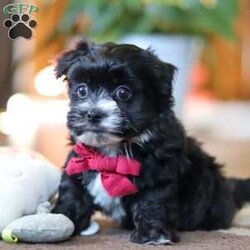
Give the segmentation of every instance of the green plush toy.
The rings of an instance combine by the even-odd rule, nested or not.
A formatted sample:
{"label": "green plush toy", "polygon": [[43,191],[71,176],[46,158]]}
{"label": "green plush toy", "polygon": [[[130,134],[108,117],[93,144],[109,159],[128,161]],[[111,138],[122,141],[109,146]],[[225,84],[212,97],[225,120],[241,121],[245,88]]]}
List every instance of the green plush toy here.
{"label": "green plush toy", "polygon": [[[33,243],[45,242],[44,243],[63,241],[70,237],[74,231],[74,226],[71,220],[62,214],[50,214],[52,206],[49,202],[56,192],[57,192],[61,177],[61,172],[52,164],[39,154],[33,151],[16,148],[6,147],[0,147],[0,233],[0,237],[7,242],[16,242],[21,241]],[[99,225],[93,221],[89,228],[81,233],[83,235],[93,235],[99,231]]]}
{"label": "green plush toy", "polygon": [[[74,225],[71,220],[67,217],[61,214],[54,214],[49,213],[45,214],[28,215],[16,220],[9,224],[2,232],[2,239],[7,242],[11,243],[15,243],[19,241],[33,243],[47,243],[58,242],[63,241],[67,239],[73,234],[74,230]],[[95,221],[91,221],[90,226],[85,230],[80,233],[84,236],[94,235],[100,230],[100,226]]]}
{"label": "green plush toy", "polygon": [[34,215],[30,215],[22,217],[14,221],[7,226],[2,232],[2,237],[5,242],[15,243],[19,241],[34,243],[39,243],[44,242],[48,243],[53,242],[57,242],[65,240],[71,236],[74,231],[74,225],[70,219],[65,216],[61,214],[38,214]]}

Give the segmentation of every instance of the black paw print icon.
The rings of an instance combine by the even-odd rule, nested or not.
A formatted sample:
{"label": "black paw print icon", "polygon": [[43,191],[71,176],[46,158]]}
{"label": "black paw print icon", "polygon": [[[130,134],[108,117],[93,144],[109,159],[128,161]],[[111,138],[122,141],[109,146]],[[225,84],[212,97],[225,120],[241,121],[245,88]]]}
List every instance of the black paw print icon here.
{"label": "black paw print icon", "polygon": [[34,19],[30,20],[30,17],[26,14],[21,15],[21,16],[17,14],[13,14],[10,19],[5,20],[4,25],[7,28],[9,28],[8,35],[9,33],[9,38],[14,40],[20,37],[26,38],[27,39],[31,38],[33,33],[32,30],[33,29],[37,26],[37,23]]}

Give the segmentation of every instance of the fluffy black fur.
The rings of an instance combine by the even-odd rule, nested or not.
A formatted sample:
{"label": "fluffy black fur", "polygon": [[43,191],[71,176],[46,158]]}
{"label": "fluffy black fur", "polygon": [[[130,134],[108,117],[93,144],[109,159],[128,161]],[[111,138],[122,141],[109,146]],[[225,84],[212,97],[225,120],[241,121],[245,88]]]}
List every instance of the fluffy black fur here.
{"label": "fluffy black fur", "polygon": [[[96,141],[88,144],[103,153],[105,148],[116,147],[118,154],[128,154],[124,145],[129,145],[130,157],[139,160],[142,166],[140,176],[131,178],[139,190],[138,194],[121,197],[119,201],[126,214],[117,219],[126,228],[134,230],[131,236],[131,242],[154,244],[170,244],[179,240],[176,231],[181,230],[210,230],[230,227],[234,215],[237,209],[241,207],[246,200],[250,200],[250,180],[226,179],[221,173],[221,166],[217,164],[214,158],[205,153],[194,139],[187,136],[182,126],[173,113],[172,82],[176,68],[172,65],[161,61],[149,50],[143,50],[133,45],[108,43],[100,45],[83,41],[77,45],[76,49],[63,53],[58,60],[56,70],[57,78],[65,75],[69,86],[70,108],[68,115],[68,127],[70,131],[73,144],[81,140],[81,135],[90,131],[96,135]],[[75,224],[75,234],[88,227],[91,216],[95,209],[99,209],[112,216],[113,209],[95,203],[95,199],[87,187],[96,176],[96,172],[90,171],[80,175],[69,176],[64,172],[59,191],[59,199],[53,212],[66,214]],[[86,101],[78,95],[79,87],[82,83],[86,84],[89,92],[94,93],[101,89],[106,91],[111,99],[115,101],[120,111],[116,114],[119,121],[116,126],[111,128],[99,125],[100,119],[109,113],[95,116],[98,121],[86,121],[86,115],[89,110],[78,106]],[[115,91],[120,85],[128,87],[133,94],[128,100],[122,101],[116,98]],[[77,155],[72,151],[69,155],[66,165],[70,158]],[[113,144],[109,140],[110,136],[116,138]],[[87,145],[89,139],[82,139]]]}

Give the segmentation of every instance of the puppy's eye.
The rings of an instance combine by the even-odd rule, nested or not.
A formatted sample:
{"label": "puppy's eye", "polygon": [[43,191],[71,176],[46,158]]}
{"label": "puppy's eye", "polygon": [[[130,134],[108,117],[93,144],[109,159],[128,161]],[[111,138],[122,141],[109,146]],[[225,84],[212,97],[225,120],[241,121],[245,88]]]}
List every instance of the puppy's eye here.
{"label": "puppy's eye", "polygon": [[78,96],[78,97],[82,99],[86,97],[88,92],[87,86],[84,84],[82,84],[78,86],[76,90],[76,92]]}
{"label": "puppy's eye", "polygon": [[122,86],[118,87],[115,91],[115,95],[117,99],[124,102],[129,100],[131,98],[132,94],[132,93],[131,89],[126,86]]}

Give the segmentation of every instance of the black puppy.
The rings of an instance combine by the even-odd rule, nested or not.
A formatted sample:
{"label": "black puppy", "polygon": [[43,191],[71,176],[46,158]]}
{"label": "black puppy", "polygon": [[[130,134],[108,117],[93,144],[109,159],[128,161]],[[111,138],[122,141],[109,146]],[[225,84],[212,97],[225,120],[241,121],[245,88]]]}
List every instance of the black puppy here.
{"label": "black puppy", "polygon": [[178,241],[177,230],[209,230],[230,227],[234,215],[237,209],[241,207],[246,200],[250,200],[250,180],[225,179],[220,172],[220,166],[216,163],[214,158],[205,153],[194,139],[188,137],[173,112],[172,82],[176,68],[172,65],[161,61],[149,50],[143,50],[133,45],[108,43],[101,45],[84,41],[79,43],[75,49],[64,53],[58,60],[56,71],[57,77],[65,76],[69,86],[70,110],[68,114],[68,125],[73,145],[77,145],[71,152],[65,165],[66,170],[63,174],[59,191],[59,198],[53,213],[62,213],[69,217],[75,224],[75,235],[89,226],[91,216],[95,210],[99,209],[120,223],[126,228],[134,230],[131,236],[131,242],[151,244],[171,244]]}

